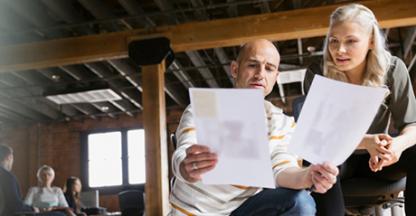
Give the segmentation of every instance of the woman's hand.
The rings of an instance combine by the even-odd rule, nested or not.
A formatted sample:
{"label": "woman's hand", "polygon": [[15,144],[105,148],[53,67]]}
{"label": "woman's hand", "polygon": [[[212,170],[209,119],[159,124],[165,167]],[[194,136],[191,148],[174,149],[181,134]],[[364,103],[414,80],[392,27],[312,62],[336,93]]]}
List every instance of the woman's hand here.
{"label": "woman's hand", "polygon": [[[393,139],[393,142],[387,146],[387,152],[386,152],[382,154],[383,158],[384,159],[380,160],[376,167],[375,165],[374,167],[375,171],[372,169],[374,172],[382,170],[383,167],[386,167],[391,165],[399,161],[400,158],[403,151],[403,149],[399,147],[399,146],[397,143],[397,139]],[[371,162],[371,157],[370,160]]]}
{"label": "woman's hand", "polygon": [[366,138],[364,147],[369,153],[371,157],[377,156],[381,157],[383,156],[379,154],[388,153],[387,147],[392,144],[393,139],[390,135],[386,134],[376,134],[372,135],[367,135]]}
{"label": "woman's hand", "polygon": [[387,154],[389,154],[390,153],[388,149],[391,145],[393,138],[387,134],[376,134],[372,135],[367,135],[364,139],[364,145],[365,149],[369,152],[370,156],[369,163],[369,168],[374,172],[376,172],[382,169],[382,165],[384,160],[388,160]]}

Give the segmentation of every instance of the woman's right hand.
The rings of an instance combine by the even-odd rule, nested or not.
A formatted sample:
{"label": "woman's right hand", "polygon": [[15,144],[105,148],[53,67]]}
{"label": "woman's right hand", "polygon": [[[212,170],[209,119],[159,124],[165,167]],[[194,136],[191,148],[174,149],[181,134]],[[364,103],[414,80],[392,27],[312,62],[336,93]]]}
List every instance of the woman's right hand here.
{"label": "woman's right hand", "polygon": [[369,165],[370,169],[374,172],[379,171],[377,168],[383,161],[389,159],[384,155],[389,153],[388,149],[391,144],[393,140],[391,136],[387,134],[376,134],[372,135],[367,135],[365,139],[365,148],[369,153],[370,154]]}
{"label": "woman's right hand", "polygon": [[375,134],[371,135],[367,135],[365,139],[365,149],[369,152],[370,156],[382,156],[382,154],[388,153],[388,146],[391,144],[393,140],[391,136],[387,134]]}

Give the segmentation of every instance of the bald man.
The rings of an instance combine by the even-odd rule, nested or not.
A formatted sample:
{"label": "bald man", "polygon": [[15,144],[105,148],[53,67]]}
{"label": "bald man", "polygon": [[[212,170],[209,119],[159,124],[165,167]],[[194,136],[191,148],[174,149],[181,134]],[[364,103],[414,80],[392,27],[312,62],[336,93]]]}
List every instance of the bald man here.
{"label": "bald man", "polygon": [[[172,156],[172,164],[173,172],[177,180],[173,186],[170,200],[172,208],[171,216],[182,215],[231,215],[235,216],[264,215],[315,215],[315,204],[309,193],[303,189],[310,188],[319,193],[325,193],[336,181],[338,170],[335,166],[326,163],[314,165],[307,168],[299,167],[296,158],[286,151],[295,124],[293,118],[284,115],[281,109],[274,106],[269,101],[264,101],[269,135],[269,144],[276,187],[275,189],[266,189],[233,185],[205,185],[200,181],[203,174],[210,171],[216,166],[218,158],[208,147],[196,143],[196,134],[194,121],[190,106],[187,107],[183,114],[176,134],[178,147]],[[231,63],[231,73],[235,81],[235,88],[249,88],[262,89],[265,97],[271,92],[278,76],[278,68],[280,60],[280,56],[275,46],[269,40],[255,40],[249,42],[242,47],[237,59]]]}

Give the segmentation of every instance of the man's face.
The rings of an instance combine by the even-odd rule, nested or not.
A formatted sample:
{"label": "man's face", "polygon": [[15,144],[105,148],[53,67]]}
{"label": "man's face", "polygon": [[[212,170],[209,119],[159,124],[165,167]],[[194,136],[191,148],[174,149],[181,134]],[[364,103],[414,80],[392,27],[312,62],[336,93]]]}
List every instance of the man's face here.
{"label": "man's face", "polygon": [[14,160],[14,158],[13,154],[9,154],[11,155],[7,156],[4,162],[4,166],[5,166],[4,168],[9,171],[13,170],[12,169],[13,164]]}
{"label": "man's face", "polygon": [[272,90],[277,78],[278,73],[278,69],[280,58],[279,54],[277,50],[274,45],[270,42],[265,40],[259,40],[246,44],[244,52],[239,62],[232,62],[231,67],[231,71],[232,75],[235,80],[235,87],[240,88],[249,88],[262,89],[264,93],[264,96],[268,95]]}

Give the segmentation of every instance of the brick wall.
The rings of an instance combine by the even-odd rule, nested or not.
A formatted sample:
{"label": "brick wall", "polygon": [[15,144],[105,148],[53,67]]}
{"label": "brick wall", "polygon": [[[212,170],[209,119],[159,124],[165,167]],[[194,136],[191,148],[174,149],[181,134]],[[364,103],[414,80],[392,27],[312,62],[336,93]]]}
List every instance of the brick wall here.
{"label": "brick wall", "polygon": [[[88,119],[88,120],[59,123],[45,124],[37,124],[26,127],[4,128],[1,129],[0,140],[14,148],[15,154],[15,162],[13,170],[19,181],[21,186],[23,197],[29,187],[37,184],[36,176],[36,172],[39,166],[45,164],[52,166],[55,170],[56,174],[54,185],[61,187],[64,185],[65,179],[69,176],[81,176],[81,148],[80,137],[81,133],[92,130],[142,127],[142,117],[140,113],[133,117],[127,116],[122,116],[115,118]],[[175,131],[183,109],[176,108],[167,111],[167,128],[169,134]],[[107,208],[110,211],[119,211],[117,195],[104,195],[100,197],[100,205]],[[169,143],[169,152],[174,151]]]}

